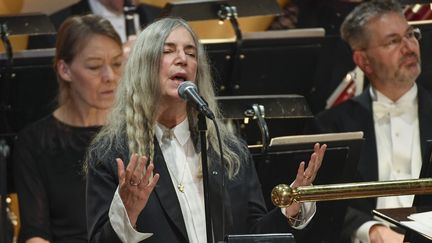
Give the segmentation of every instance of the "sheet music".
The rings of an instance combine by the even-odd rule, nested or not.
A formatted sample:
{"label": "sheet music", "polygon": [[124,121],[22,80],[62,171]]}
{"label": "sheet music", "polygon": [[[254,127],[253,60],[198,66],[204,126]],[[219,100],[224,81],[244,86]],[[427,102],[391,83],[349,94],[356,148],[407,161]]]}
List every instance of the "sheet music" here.
{"label": "sheet music", "polygon": [[428,225],[432,228],[432,211],[427,211],[429,212],[425,212],[419,213],[411,214],[408,218],[421,223]]}
{"label": "sheet music", "polygon": [[324,37],[325,35],[325,29],[323,28],[305,28],[304,29],[300,29],[278,30],[273,30],[253,32],[247,32],[243,33],[243,38],[244,40],[261,39],[278,39],[295,38],[318,37]]}
{"label": "sheet music", "polygon": [[411,215],[407,217],[412,220],[414,221],[403,221],[400,223],[426,236],[430,238],[432,238],[432,210],[427,212],[411,214]]}
{"label": "sheet music", "polygon": [[270,146],[276,145],[293,144],[303,143],[320,142],[341,141],[341,140],[358,139],[363,138],[363,132],[359,131],[357,132],[334,133],[321,134],[307,135],[298,135],[290,136],[276,137],[271,139]]}

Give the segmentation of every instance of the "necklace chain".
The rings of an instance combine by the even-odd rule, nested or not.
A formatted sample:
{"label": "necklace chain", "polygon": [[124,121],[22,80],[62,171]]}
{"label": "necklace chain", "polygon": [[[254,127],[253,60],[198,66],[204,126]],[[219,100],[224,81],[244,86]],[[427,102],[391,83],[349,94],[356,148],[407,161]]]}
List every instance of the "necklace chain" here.
{"label": "necklace chain", "polygon": [[[178,180],[177,176],[175,174],[170,167],[169,163],[167,161],[166,164],[168,169],[170,173],[173,177],[177,185],[177,189],[181,192],[184,193],[185,188],[183,183],[185,174],[187,167],[186,169],[187,162],[185,161],[183,166],[183,170],[181,180]],[[162,140],[164,144],[166,144],[170,143],[172,138],[173,138],[173,135],[171,130],[167,130],[164,134]],[[186,151],[186,157],[188,153],[187,152],[189,151]]]}
{"label": "necklace chain", "polygon": [[167,162],[167,167],[174,179],[177,185],[178,190],[183,193],[184,193],[184,186],[183,182],[186,169],[186,165],[187,163],[185,162],[183,167],[183,171],[182,176],[180,182],[178,179],[174,172],[173,172]]}

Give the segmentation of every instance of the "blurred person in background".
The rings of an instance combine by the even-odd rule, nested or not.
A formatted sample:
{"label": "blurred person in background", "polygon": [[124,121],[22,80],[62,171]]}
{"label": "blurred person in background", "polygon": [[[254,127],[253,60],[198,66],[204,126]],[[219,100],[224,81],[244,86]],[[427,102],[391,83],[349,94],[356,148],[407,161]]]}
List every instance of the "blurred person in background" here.
{"label": "blurred person in background", "polygon": [[[411,179],[431,177],[430,162],[430,146],[427,141],[432,139],[432,112],[432,93],[416,83],[421,71],[421,65],[419,40],[421,36],[420,29],[410,25],[405,18],[399,2],[395,0],[372,0],[357,6],[346,18],[341,27],[341,36],[351,47],[353,60],[368,78],[370,85],[360,95],[317,115],[314,126],[320,132],[342,132],[363,131],[365,140],[357,170],[358,181],[379,181]],[[344,242],[403,242],[404,233],[383,222],[375,220],[372,214],[372,209],[409,207],[432,204],[432,197],[427,195],[422,196],[406,195],[352,200],[346,215],[342,235]],[[410,239],[411,242],[421,242],[420,239]]]}
{"label": "blurred person in background", "polygon": [[53,113],[23,129],[19,134],[15,146],[13,161],[15,183],[19,199],[21,226],[19,237],[19,242],[35,243],[40,242],[87,242],[87,235],[85,205],[85,177],[82,171],[85,152],[92,139],[105,122],[107,114],[111,108],[118,83],[121,75],[123,56],[121,39],[109,21],[99,16],[92,15],[70,17],[60,26],[57,38],[54,65],[59,86],[58,101],[58,107]]}

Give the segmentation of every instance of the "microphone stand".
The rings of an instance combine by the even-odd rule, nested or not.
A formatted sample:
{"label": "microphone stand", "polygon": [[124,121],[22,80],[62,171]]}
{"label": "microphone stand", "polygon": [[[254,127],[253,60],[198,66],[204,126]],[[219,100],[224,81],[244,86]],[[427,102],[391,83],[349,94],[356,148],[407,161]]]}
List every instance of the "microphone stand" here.
{"label": "microphone stand", "polygon": [[236,39],[236,44],[233,50],[233,59],[232,64],[229,71],[230,75],[230,79],[228,79],[229,85],[225,84],[232,92],[236,92],[240,89],[238,82],[240,76],[239,76],[241,72],[240,67],[241,67],[240,63],[242,58],[240,56],[243,43],[243,37],[238,20],[238,14],[236,6],[232,6],[228,4],[221,4],[219,9],[217,13],[220,21],[229,20],[232,26],[235,33]]}
{"label": "microphone stand", "polygon": [[206,228],[207,242],[209,243],[214,243],[213,234],[212,219],[211,215],[210,204],[210,198],[209,187],[208,178],[209,180],[208,171],[207,146],[206,133],[207,129],[206,118],[201,112],[198,115],[198,128],[200,141],[201,151],[202,172],[203,180],[204,201],[205,209]]}

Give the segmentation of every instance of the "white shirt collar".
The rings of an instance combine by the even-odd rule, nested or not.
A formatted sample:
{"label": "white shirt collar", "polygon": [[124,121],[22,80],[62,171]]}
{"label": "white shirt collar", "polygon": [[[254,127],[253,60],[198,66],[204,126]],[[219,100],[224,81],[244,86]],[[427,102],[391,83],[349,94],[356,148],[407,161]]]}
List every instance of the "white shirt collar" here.
{"label": "white shirt collar", "polygon": [[414,84],[408,92],[407,92],[395,102],[394,102],[383,94],[377,90],[370,86],[370,94],[373,101],[377,101],[389,104],[394,104],[405,103],[409,104],[409,103],[413,104],[417,102],[417,98],[418,88],[415,82]]}
{"label": "white shirt collar", "polygon": [[111,11],[107,8],[98,0],[89,0],[89,4],[92,11],[95,15],[97,15],[102,16],[108,18],[106,17],[122,16],[122,14],[119,15]]}
{"label": "white shirt collar", "polygon": [[168,132],[173,134],[173,135],[182,146],[186,144],[186,143],[190,137],[190,133],[188,119],[186,118],[180,123],[174,127],[175,128],[170,129],[157,122],[156,121],[155,130],[155,134],[158,141],[162,141],[163,134]]}

